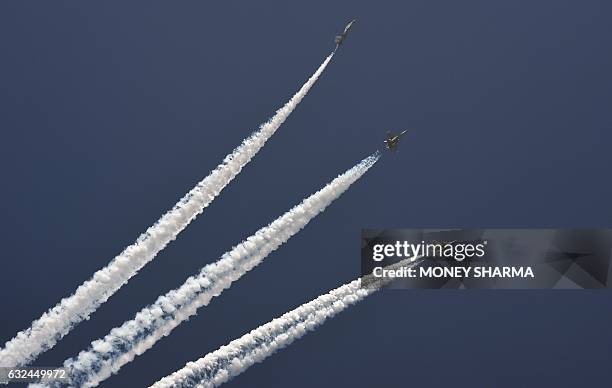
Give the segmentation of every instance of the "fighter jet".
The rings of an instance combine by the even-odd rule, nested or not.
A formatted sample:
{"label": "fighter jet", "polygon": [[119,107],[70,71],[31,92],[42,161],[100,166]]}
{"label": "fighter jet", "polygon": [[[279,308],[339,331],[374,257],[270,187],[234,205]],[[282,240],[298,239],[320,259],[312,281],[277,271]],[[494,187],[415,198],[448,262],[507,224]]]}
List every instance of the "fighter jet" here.
{"label": "fighter jet", "polygon": [[396,151],[397,149],[398,144],[402,135],[404,135],[407,131],[406,129],[399,134],[395,134],[388,131],[386,140],[384,142],[386,146],[387,149],[391,151]]}
{"label": "fighter jet", "polygon": [[356,20],[357,19],[354,19],[347,24],[343,32],[335,37],[336,49],[342,44],[348,33],[351,27]]}

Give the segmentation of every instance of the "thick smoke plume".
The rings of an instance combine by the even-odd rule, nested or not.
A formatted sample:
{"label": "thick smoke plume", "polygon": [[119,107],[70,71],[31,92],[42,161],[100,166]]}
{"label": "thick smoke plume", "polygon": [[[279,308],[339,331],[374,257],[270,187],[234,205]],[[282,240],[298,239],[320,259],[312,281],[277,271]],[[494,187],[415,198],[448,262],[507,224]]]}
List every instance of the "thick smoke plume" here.
{"label": "thick smoke plume", "polygon": [[196,313],[199,308],[208,304],[213,297],[217,296],[234,282],[257,265],[267,256],[299,231],[336,199],[373,166],[379,158],[380,154],[376,152],[333,180],[323,188],[305,199],[299,204],[224,254],[221,259],[202,268],[199,274],[191,277],[181,286],[160,297],[152,304],[141,310],[133,319],[114,329],[104,338],[94,341],[89,349],[80,353],[76,358],[67,360],[64,364],[72,380],[69,384],[79,386],[95,386],[151,347],[160,339],[169,334],[176,326]]}
{"label": "thick smoke plume", "polygon": [[43,352],[51,348],[74,327],[83,320],[88,319],[91,314],[151,260],[207,207],[257,153],[297,106],[315,83],[333,57],[333,52],[325,60],[311,77],[291,99],[268,121],[246,139],[230,154],[205,178],[201,181],[151,227],[106,266],[95,273],[92,278],[81,284],[72,295],[63,299],[31,324],[29,328],[20,332],[0,350],[0,366],[11,367],[26,365]]}

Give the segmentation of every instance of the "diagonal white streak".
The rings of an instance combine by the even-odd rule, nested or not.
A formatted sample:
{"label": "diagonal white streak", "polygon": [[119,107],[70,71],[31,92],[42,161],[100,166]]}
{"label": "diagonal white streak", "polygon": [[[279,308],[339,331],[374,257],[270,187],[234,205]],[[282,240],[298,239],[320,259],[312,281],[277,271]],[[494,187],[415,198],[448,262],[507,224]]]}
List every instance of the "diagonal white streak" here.
{"label": "diagonal white streak", "polygon": [[[183,368],[163,378],[149,388],[190,387],[216,387],[238,375],[257,362],[261,362],[279,350],[289,345],[294,341],[321,325],[328,319],[363,299],[389,282],[390,278],[375,279],[371,274],[367,277],[358,279],[337,288],[263,325],[196,361],[187,363]],[[390,269],[416,265],[418,257],[403,260],[386,268]],[[364,280],[368,281],[362,286]]]}
{"label": "diagonal white streak", "polygon": [[78,287],[74,294],[61,300],[58,304],[46,312],[25,330],[20,332],[0,350],[0,366],[8,367],[23,366],[34,360],[38,355],[52,347],[76,325],[86,319],[143,267],[149,262],[213,201],[219,194],[257,153],[287,118],[305,96],[320,76],[334,55],[333,51],[303,86],[274,116],[246,139],[231,153],[206,177],[201,181],[152,226],[105,267],[99,270],[88,280]]}
{"label": "diagonal white streak", "polygon": [[380,156],[378,151],[337,177],[323,188],[310,196],[268,225],[262,228],[226,253],[216,262],[205,266],[198,275],[190,277],[182,286],[161,296],[153,304],[142,309],[133,319],[114,329],[102,339],[94,341],[89,349],[80,353],[76,358],[63,362],[71,377],[70,384],[81,387],[88,386],[95,386],[151,347],[160,339],[169,334],[176,326],[196,313],[197,309],[208,304],[213,297],[217,296],[235,281],[260,263],[263,259],[297,233],[345,191],[374,165]]}

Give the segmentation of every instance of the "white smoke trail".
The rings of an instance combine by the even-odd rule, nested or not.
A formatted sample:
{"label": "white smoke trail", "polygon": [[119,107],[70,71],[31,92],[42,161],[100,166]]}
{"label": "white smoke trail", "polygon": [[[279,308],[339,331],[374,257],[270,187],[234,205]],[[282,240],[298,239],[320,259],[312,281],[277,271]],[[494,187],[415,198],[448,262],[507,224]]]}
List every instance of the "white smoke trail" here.
{"label": "white smoke trail", "polygon": [[[183,368],[163,378],[149,388],[190,387],[215,387],[238,375],[255,363],[260,362],[322,324],[328,319],[352,305],[360,301],[389,282],[391,278],[382,278],[376,279],[369,275],[367,279],[358,279],[337,288],[263,325],[196,361],[187,363]],[[416,265],[418,257],[402,260],[387,269]],[[362,287],[362,280],[367,280],[367,287]]]}
{"label": "white smoke trail", "polygon": [[151,260],[212,202],[264,145],[306,95],[322,73],[334,55],[333,51],[303,86],[274,116],[246,139],[230,154],[205,178],[200,182],[152,226],[105,267],[95,273],[93,277],[80,285],[72,296],[63,299],[31,324],[29,328],[20,332],[12,339],[6,343],[4,349],[0,349],[0,366],[8,367],[23,366],[35,359],[39,354],[51,348],[75,326],[91,314]]}
{"label": "white smoke trail", "polygon": [[202,268],[199,274],[191,277],[180,287],[160,297],[151,305],[141,310],[133,319],[114,329],[102,339],[94,341],[89,349],[80,353],[75,359],[66,360],[64,364],[71,378],[70,384],[78,386],[95,386],[118,371],[123,366],[148,349],[182,322],[195,314],[198,308],[207,304],[235,281],[261,262],[264,258],[298,232],[313,218],[322,211],[345,191],[376,163],[380,155],[377,151],[335,179],[323,188],[306,199],[267,226],[263,227],[254,234],[224,254],[221,259]]}

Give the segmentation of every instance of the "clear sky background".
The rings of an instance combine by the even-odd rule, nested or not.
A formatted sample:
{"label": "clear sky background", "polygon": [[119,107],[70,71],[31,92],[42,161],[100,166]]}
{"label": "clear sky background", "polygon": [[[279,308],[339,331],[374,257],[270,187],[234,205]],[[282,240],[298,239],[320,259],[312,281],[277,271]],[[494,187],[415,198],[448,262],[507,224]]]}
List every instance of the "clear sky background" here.
{"label": "clear sky background", "polygon": [[[309,95],[259,154],[196,221],[99,310],[35,363],[46,367],[59,365],[196,271],[381,146],[386,130],[416,128],[402,140],[398,154],[387,155],[362,179],[311,224],[193,318],[102,385],[108,387],[142,387],[273,318],[359,275],[360,228],[390,227],[611,227],[612,59],[612,5],[607,1],[442,1],[412,1],[118,2],[1,2],[0,11],[0,173],[1,310],[0,340],[3,344],[118,254],[290,97],[333,49],[333,38],[352,17],[358,19],[348,39]],[[610,383],[612,307],[610,291],[484,291],[392,290],[378,293],[232,381],[228,387],[395,386],[436,387],[604,386]]]}

